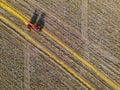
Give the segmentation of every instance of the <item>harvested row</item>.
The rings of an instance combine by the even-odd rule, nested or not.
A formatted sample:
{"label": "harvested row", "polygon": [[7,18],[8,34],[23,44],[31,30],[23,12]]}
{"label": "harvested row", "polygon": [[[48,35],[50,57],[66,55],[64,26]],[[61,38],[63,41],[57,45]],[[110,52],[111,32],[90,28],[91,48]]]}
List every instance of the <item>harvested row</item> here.
{"label": "harvested row", "polygon": [[[81,70],[81,72],[80,73],[83,74],[83,72],[82,72],[83,70],[81,68],[80,69],[77,67],[74,66],[74,67],[71,68],[76,68],[77,70]],[[97,86],[97,84],[95,83],[93,81],[96,81],[93,79],[93,81],[90,82],[90,83],[94,83],[93,85],[96,85]],[[100,85],[97,87],[96,88],[103,88],[103,85],[100,87]],[[82,76],[84,76],[87,77],[88,80],[88,76],[85,76],[85,75],[87,75],[86,73],[85,75]],[[46,45],[51,46],[49,44],[46,44]],[[91,77],[89,76],[90,78],[89,79],[91,79]],[[60,55],[59,53],[58,55]],[[92,78],[94,78],[93,76]],[[55,49],[54,49],[55,50]],[[67,62],[68,63],[68,62]],[[72,64],[71,64],[72,65]],[[97,81],[97,80],[96,80]]]}
{"label": "harvested row", "polygon": [[91,88],[91,86],[85,81],[83,81],[85,80],[81,78],[78,73],[76,73],[73,69],[68,66],[63,62],[55,56],[52,54],[54,53],[52,53],[44,47],[42,46],[35,40],[26,34],[21,30],[18,28],[13,24],[9,21],[1,16],[2,19],[8,23],[17,30],[18,30],[19,34],[20,32],[22,36],[23,36],[35,45],[37,45],[37,47],[41,49],[41,47],[43,51],[47,54],[49,55],[47,56],[50,56],[52,58],[62,66],[68,71],[72,74],[74,75],[72,76],[76,76],[74,77],[78,78],[78,80],[82,81],[85,85],[86,83],[86,87],[87,86],[92,89],[94,88]]}
{"label": "harvested row", "polygon": [[[89,6],[89,12],[88,16],[89,20],[89,38],[90,42],[92,42],[92,44],[90,46],[90,55],[92,59],[93,57],[93,63],[97,66],[95,67],[99,67],[103,73],[104,73],[108,76],[113,80],[120,84],[119,79],[120,72],[118,68],[120,67],[119,62],[119,44],[119,31],[117,30],[119,27],[116,17],[118,12],[119,12],[117,8],[116,11],[115,11],[111,13],[110,11],[113,9],[114,11],[114,8],[111,8],[109,3],[107,2],[103,3],[101,0],[101,3],[90,3]],[[96,62],[100,62],[98,64],[94,63]],[[97,21],[99,22],[96,22]],[[94,47],[95,46],[97,47]]]}
{"label": "harvested row", "polygon": [[[98,33],[100,32],[98,31],[94,34],[93,35],[94,30],[97,30],[92,28],[94,27],[89,27],[91,28],[88,35],[89,35],[89,39],[91,40],[92,44],[89,45],[89,51],[90,57],[89,57],[92,63],[97,67],[104,73],[109,77],[113,79],[115,79],[113,80],[119,83],[119,72],[117,70],[119,66],[118,61],[118,60],[117,58],[114,63],[113,60],[114,62],[115,57],[111,56],[112,55],[107,52],[108,53],[104,52],[103,54],[103,51],[105,51],[105,47],[102,52],[101,47],[102,46],[106,46],[104,45],[105,43],[108,48],[107,50],[110,50],[108,49],[112,47],[108,47],[108,44],[110,44],[107,40],[106,42],[107,38],[104,42],[104,38],[101,39],[100,35]],[[58,50],[56,51],[55,52],[60,51],[61,49],[61,48],[60,46],[60,50],[55,48],[58,48],[58,45],[49,38],[46,38],[46,34],[45,36],[43,32],[41,35],[40,33],[41,37],[42,37],[49,41],[51,43],[45,43],[42,45],[50,45],[48,48],[50,49],[54,47],[55,50]],[[54,25],[55,24],[54,22],[51,21],[53,20],[50,21],[49,17],[47,20],[47,27],[50,28],[51,32],[53,32],[57,29],[54,28],[57,28],[57,25]],[[75,39],[72,38],[74,38],[73,36],[69,37],[70,36],[65,36],[65,35],[72,35],[70,34],[66,34],[64,35],[62,36],[64,36],[66,37],[62,38],[63,40],[66,39],[66,42],[68,40],[67,44],[69,45],[71,43],[72,45],[70,46],[74,48],[78,45],[74,46],[76,45],[71,42],[70,41],[71,38],[71,41]],[[63,56],[64,56],[63,51],[64,49],[62,50],[63,52],[60,52],[62,57]],[[58,36],[62,35],[60,32],[59,30],[59,33],[57,33]],[[53,23],[51,24],[56,27],[51,27],[51,25],[50,27],[51,23],[48,22],[51,22]],[[109,65],[108,61],[110,61],[113,63],[110,63],[112,66]],[[30,35],[37,39],[38,38],[31,34]],[[95,38],[94,40],[94,36],[96,37],[98,41],[97,42]],[[115,56],[116,54],[119,58],[119,52],[117,55],[115,52]],[[99,42],[103,42],[102,43],[98,43],[99,39],[101,41]],[[96,21],[91,21],[91,23],[96,22]],[[95,20],[93,19],[97,17],[92,17],[93,20]],[[52,45],[53,43],[55,46],[56,47],[52,46]],[[113,41],[114,39],[118,40],[119,39],[114,38]],[[89,21],[91,19],[91,15],[90,17]],[[106,85],[105,83],[105,85],[109,87],[109,85]],[[56,55],[59,55],[59,53],[58,54],[56,53]],[[65,31],[62,33],[66,33]],[[96,36],[98,34],[99,37]],[[72,58],[74,61],[76,60]],[[95,75],[98,78],[96,79],[100,78]],[[62,30],[61,27],[60,30]],[[115,32],[114,35],[116,35]],[[78,46],[80,45],[81,47],[80,43]],[[115,45],[114,43],[113,47]],[[101,51],[100,52],[100,53],[97,52]],[[59,28],[59,23],[58,26]],[[54,31],[51,30],[53,29]],[[115,51],[117,50],[116,48]],[[19,6],[18,8],[20,8]],[[54,53],[54,49],[53,51]],[[107,55],[107,59],[106,57]],[[69,59],[68,57],[67,59]],[[102,83],[104,83],[103,81]],[[71,33],[71,30],[70,31]],[[102,36],[102,33],[101,34]],[[108,35],[109,37],[109,34]],[[118,44],[119,46],[119,43]],[[98,45],[100,46],[97,46]],[[104,54],[105,53],[107,54]],[[66,59],[66,56],[65,57]],[[70,57],[71,59],[71,56]],[[109,73],[106,73],[107,72]],[[116,73],[113,73],[114,72]],[[112,76],[109,76],[110,75]]]}
{"label": "harvested row", "polygon": [[[30,68],[31,68],[30,70],[31,82],[30,84],[31,88],[35,87],[36,83],[39,89],[41,88],[41,89],[43,88],[39,86],[39,82],[42,78],[43,82],[44,80],[47,76],[48,78],[47,83],[48,81],[50,78],[51,82],[49,80],[49,84],[51,83],[52,86],[49,88],[53,89],[52,88],[54,89],[58,87],[60,88],[62,86],[58,86],[61,85],[64,86],[60,89],[64,88],[65,89],[70,88],[68,89],[79,88],[81,85],[81,89],[88,89],[76,81],[73,77],[72,78],[70,74],[67,74],[67,72],[63,70],[60,70],[60,69],[57,64],[50,62],[53,60],[49,60],[50,58],[44,54],[42,53],[38,50],[38,53],[35,48],[34,46],[29,46],[29,43],[27,47],[32,48],[30,49],[34,49],[32,50],[30,50],[32,54],[30,58]],[[9,70],[5,70],[12,74],[13,76],[15,72],[11,72],[11,67],[9,67],[8,65],[13,65],[12,63],[14,63],[14,64],[15,65],[20,66],[18,65],[22,66],[21,65],[24,67],[13,71],[17,71],[16,75],[21,75],[22,73],[24,74],[23,68],[25,68],[23,63],[22,64],[18,63],[20,64],[15,63],[14,62],[15,58],[12,59],[14,60],[9,59],[9,62],[12,62],[10,63],[12,64],[4,63],[4,61],[2,62],[0,66],[5,69],[5,68],[9,68]],[[4,32],[5,36],[9,36],[9,37],[10,38],[6,40],[9,42],[11,41],[8,41],[13,39],[9,39],[11,38],[14,38],[14,43],[15,45],[13,46],[16,46],[18,41],[13,37],[8,33],[14,33],[9,30],[11,29],[5,26],[1,24],[3,23],[0,24],[2,25],[1,28],[3,34]],[[20,86],[18,85],[23,85],[23,82],[22,84],[18,84],[16,87],[17,90],[18,88],[18,90],[24,86]],[[24,56],[23,50],[24,50],[24,46],[22,45],[23,47],[18,47],[21,48],[22,53],[18,53],[21,54]],[[44,86],[43,89],[48,84],[44,82],[42,84],[42,82],[40,83]],[[23,80],[23,78],[19,78],[19,79],[16,78],[15,80]],[[20,83],[24,81],[18,82],[15,81],[15,83]],[[45,77],[40,77],[38,76],[42,75]],[[53,86],[56,84],[58,85],[57,87]],[[37,77],[38,82],[34,81],[36,80]],[[3,31],[3,29],[7,30],[8,31]],[[6,38],[8,38],[8,37],[3,37],[3,39]],[[18,71],[21,71],[21,70],[23,71],[18,73]],[[15,54],[11,55],[9,56],[15,56],[13,55]],[[3,72],[2,74],[4,76],[5,76]],[[5,79],[8,81],[9,81],[9,79]],[[2,58],[5,60],[5,57]],[[40,68],[40,67],[42,67],[41,71]],[[13,44],[12,41],[11,42],[11,44]],[[35,53],[36,51],[37,53],[36,55]],[[1,55],[3,56],[3,54],[0,54]],[[15,66],[13,66],[12,67],[17,67]],[[16,50],[18,48],[17,46]],[[33,51],[35,49],[35,52]],[[22,62],[24,60],[23,58]],[[22,60],[18,61],[21,62],[21,61]],[[74,83],[74,84],[72,83],[73,81]],[[8,83],[7,87],[9,85]],[[15,87],[12,88],[15,89]],[[10,53],[9,50],[8,52]],[[42,72],[44,73],[39,73]],[[17,76],[20,77],[22,76]],[[3,36],[2,34],[1,36]],[[11,46],[10,44],[9,46]],[[15,49],[14,51],[16,51]],[[16,56],[18,56],[17,54]],[[33,70],[34,68],[34,72]],[[11,77],[13,77],[12,75]],[[7,82],[6,83],[7,85]]]}

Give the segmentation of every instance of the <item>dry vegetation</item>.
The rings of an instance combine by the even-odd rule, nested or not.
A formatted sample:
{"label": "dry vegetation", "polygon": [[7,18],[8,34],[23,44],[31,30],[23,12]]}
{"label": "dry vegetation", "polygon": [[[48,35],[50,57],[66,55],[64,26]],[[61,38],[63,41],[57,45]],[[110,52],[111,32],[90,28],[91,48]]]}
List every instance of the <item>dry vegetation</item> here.
{"label": "dry vegetation", "polygon": [[[88,0],[86,12],[87,17],[86,22],[87,29],[84,34],[88,37],[83,36],[87,40],[87,44],[82,36],[84,27],[81,27],[82,23],[82,19],[84,15],[82,16],[83,12],[82,11],[84,7],[82,7],[82,0],[24,0],[26,1],[18,0],[8,0],[6,1],[23,13],[31,17],[36,8],[40,13],[44,11],[47,15],[46,20],[45,27],[58,38],[66,44],[77,52],[80,56],[85,57],[87,61],[91,63],[96,67],[103,73],[113,81],[120,84],[120,17],[119,19],[120,13],[120,4],[119,0]],[[28,90],[88,90],[88,88],[80,81],[76,79],[76,78],[63,68],[51,58],[42,51],[34,46],[29,42],[17,34],[13,28],[12,28],[4,22],[0,20],[0,86],[1,90],[23,90],[21,89]],[[52,52],[56,56],[76,71],[81,76],[91,85],[98,90],[115,90],[109,84],[102,79],[96,74],[92,70],[82,63],[63,47],[56,42],[52,39],[42,32],[32,33],[34,32],[28,32],[29,30],[23,23],[22,21],[10,13],[0,7],[0,11],[3,16],[12,21],[19,27],[27,33],[33,38]]]}

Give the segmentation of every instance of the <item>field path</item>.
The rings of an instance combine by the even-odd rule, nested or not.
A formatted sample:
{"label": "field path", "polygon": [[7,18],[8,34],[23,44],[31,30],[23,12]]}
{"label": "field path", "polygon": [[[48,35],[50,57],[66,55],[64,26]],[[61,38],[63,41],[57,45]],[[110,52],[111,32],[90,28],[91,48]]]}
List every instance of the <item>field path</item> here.
{"label": "field path", "polygon": [[81,37],[84,42],[84,47],[83,45],[84,51],[84,55],[87,59],[88,61],[89,59],[89,49],[88,44],[89,46],[88,32],[88,21],[87,16],[88,18],[88,11],[87,13],[88,7],[88,0],[82,0],[82,4],[81,9],[82,12],[81,17],[82,18],[81,25],[81,30],[82,34]]}
{"label": "field path", "polygon": [[30,56],[32,55],[31,52],[28,47],[28,44],[26,42],[25,46],[26,44],[26,49],[24,49],[24,90],[30,90],[30,70],[31,72],[30,67]]}

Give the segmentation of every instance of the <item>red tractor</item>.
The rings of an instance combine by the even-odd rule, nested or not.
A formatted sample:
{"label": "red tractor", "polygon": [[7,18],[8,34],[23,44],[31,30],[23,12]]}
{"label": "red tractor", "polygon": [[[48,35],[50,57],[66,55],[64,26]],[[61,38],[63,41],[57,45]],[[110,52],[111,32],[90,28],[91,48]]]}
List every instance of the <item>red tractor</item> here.
{"label": "red tractor", "polygon": [[39,12],[38,14],[37,10],[35,10],[34,15],[32,17],[30,22],[28,22],[28,27],[31,28],[36,31],[41,31],[45,24],[45,23],[44,19],[46,14],[44,13],[43,12],[39,18]]}
{"label": "red tractor", "polygon": [[31,28],[36,31],[41,31],[41,30],[40,26],[35,25],[30,22],[28,22],[28,27]]}

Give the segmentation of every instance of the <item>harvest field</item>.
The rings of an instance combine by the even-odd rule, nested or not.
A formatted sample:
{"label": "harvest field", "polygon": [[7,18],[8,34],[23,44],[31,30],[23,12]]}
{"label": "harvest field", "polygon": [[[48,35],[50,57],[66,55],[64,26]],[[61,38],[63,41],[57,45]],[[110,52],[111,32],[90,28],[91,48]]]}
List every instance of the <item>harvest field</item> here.
{"label": "harvest field", "polygon": [[[120,90],[120,0],[0,0],[0,90]],[[30,20],[35,10],[37,10],[40,14],[44,12],[46,14],[45,21],[45,26],[42,31],[38,31],[30,30],[27,26],[27,24]]]}

